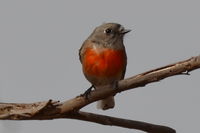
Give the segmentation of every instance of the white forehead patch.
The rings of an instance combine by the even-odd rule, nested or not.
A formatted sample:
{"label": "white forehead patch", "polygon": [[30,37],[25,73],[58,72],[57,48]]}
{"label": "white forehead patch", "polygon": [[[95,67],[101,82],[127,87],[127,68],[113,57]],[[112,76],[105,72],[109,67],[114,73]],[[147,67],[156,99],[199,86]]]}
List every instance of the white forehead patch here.
{"label": "white forehead patch", "polygon": [[119,29],[119,31],[123,31],[124,29],[125,28],[121,25]]}

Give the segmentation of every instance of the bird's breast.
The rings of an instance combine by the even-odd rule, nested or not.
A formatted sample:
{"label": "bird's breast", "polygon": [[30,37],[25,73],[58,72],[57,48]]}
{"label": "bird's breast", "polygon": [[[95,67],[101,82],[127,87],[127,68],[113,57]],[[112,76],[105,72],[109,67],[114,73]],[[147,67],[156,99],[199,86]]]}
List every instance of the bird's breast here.
{"label": "bird's breast", "polygon": [[85,74],[97,77],[114,77],[120,73],[121,73],[124,71],[126,63],[126,55],[124,50],[117,50],[109,49],[107,48],[100,51],[97,51],[97,49],[89,48],[87,48],[84,54],[83,63],[82,61],[83,66],[83,70]]}

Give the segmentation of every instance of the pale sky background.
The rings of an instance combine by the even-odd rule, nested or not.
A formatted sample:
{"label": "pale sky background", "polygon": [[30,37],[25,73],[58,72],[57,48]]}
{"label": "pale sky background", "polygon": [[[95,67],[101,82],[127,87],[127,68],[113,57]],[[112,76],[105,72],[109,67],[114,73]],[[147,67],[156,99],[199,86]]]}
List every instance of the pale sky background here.
{"label": "pale sky background", "polygon": [[[97,26],[105,22],[117,22],[132,30],[125,38],[125,45],[127,50],[128,62],[126,77],[132,76],[148,70],[186,59],[200,54],[200,2],[197,0],[145,0],[123,0],[119,1],[113,0],[85,0],[81,1],[75,0],[71,1],[57,0],[33,0],[3,1],[0,1],[0,102],[31,102],[44,101],[50,99],[59,100],[63,101],[74,97],[85,91],[90,85],[83,76],[78,56],[78,50],[83,42],[93,30]],[[200,87],[199,83],[200,75],[200,70],[191,71],[191,76],[176,76],[165,79],[158,83],[149,84],[145,87],[132,90],[121,93],[116,96],[116,108],[106,111],[96,110],[96,102],[84,108],[82,110],[102,114],[142,121],[169,126],[175,129],[179,133],[200,132],[199,126],[200,120],[200,109],[199,105],[200,97]],[[99,133],[105,132],[124,133],[134,132],[135,133],[143,133],[140,131],[127,129],[123,128],[107,126],[75,120],[65,119],[58,120],[36,121],[0,121],[0,133],[52,133],[81,132],[88,133],[92,132]]]}

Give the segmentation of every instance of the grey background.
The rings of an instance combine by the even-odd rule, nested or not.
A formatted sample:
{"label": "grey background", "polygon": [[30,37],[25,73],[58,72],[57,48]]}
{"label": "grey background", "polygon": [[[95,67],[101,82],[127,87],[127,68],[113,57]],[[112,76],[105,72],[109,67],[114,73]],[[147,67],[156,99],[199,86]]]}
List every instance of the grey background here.
{"label": "grey background", "polygon": [[[82,73],[78,55],[78,50],[83,42],[95,27],[105,22],[117,22],[133,30],[125,38],[125,44],[127,49],[128,63],[126,77],[132,76],[148,70],[189,58],[200,54],[200,5],[199,1],[191,0],[170,0],[166,1],[158,0],[125,0],[121,1],[111,0],[103,0],[99,1],[89,0],[79,1],[75,0],[71,1],[33,0],[35,1],[20,0],[16,1],[0,1],[0,102],[33,102],[51,99],[62,101],[73,97],[85,91],[91,85],[85,79]],[[82,110],[125,118],[144,121],[157,124],[161,124],[172,127],[179,133],[200,132],[199,126],[200,118],[199,114],[200,110],[199,105],[200,95],[199,86],[200,70],[192,71],[190,76],[176,76],[160,81],[162,82],[150,84],[145,87],[121,93],[116,96],[116,107],[112,110],[105,111],[97,110],[94,103],[82,109]],[[64,119],[59,120],[39,121],[0,121],[0,132],[5,133],[37,133],[44,132],[53,133],[57,132],[61,133],[68,132],[113,132],[117,133],[126,132],[135,132],[139,133],[140,131],[108,126],[74,120]]]}

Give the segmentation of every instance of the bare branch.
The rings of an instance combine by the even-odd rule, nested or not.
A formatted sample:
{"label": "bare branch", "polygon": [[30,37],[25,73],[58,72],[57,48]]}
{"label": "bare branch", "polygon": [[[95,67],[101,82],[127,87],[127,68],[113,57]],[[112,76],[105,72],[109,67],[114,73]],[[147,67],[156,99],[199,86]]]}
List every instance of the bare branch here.
{"label": "bare branch", "polygon": [[159,68],[140,74],[123,80],[119,81],[118,85],[118,89],[111,89],[113,88],[109,86],[111,85],[104,86],[106,87],[103,89],[92,91],[89,98],[87,99],[81,96],[75,98],[67,101],[63,103],[60,107],[62,113],[67,112],[73,111],[74,110],[78,110],[87,105],[95,101],[105,98],[109,96],[114,95],[120,92],[131,89],[139,87],[142,87],[149,83],[155,82],[171,76],[178,75],[185,73],[189,73],[189,72],[198,68],[200,68],[200,56],[196,56],[184,61],[179,62],[169,65]]}
{"label": "bare branch", "polygon": [[56,114],[52,112],[59,112],[57,108],[59,104],[59,101],[55,101],[49,100],[50,101],[39,102],[27,104],[23,103],[0,103],[0,119],[5,120],[30,120],[35,118],[39,119],[40,116],[42,120],[43,115],[45,113],[44,117],[47,119],[46,117],[49,116],[51,116],[51,114]]}
{"label": "bare branch", "polygon": [[124,119],[108,116],[96,114],[85,112],[81,112],[81,111],[76,114],[77,115],[72,115],[71,119],[77,119],[87,121],[93,122],[105,125],[116,126],[118,126],[132,129],[136,129],[150,133],[173,133],[177,132],[173,129],[165,126],[156,125],[144,122],[131,120]]}
{"label": "bare branch", "polygon": [[94,122],[106,125],[112,125],[129,128],[137,129],[145,131],[151,133],[173,133],[176,131],[168,127],[150,124],[148,123],[123,119],[100,115],[91,113],[82,112],[78,111],[83,107],[93,102],[98,100],[103,99],[109,96],[114,95],[120,92],[139,87],[142,87],[149,83],[155,82],[171,76],[183,74],[188,76],[190,71],[200,68],[200,56],[196,56],[184,61],[179,62],[146,72],[123,80],[119,81],[118,85],[118,89],[114,89],[109,85],[105,86],[104,89],[92,91],[87,100],[82,96],[78,96],[72,99],[66,101],[62,103],[55,101],[50,100],[45,102],[40,102],[28,104],[12,103],[0,103],[0,119],[19,120],[43,120],[61,118],[69,118],[82,120],[87,121]]}

